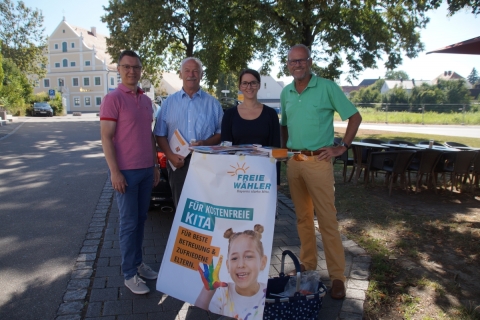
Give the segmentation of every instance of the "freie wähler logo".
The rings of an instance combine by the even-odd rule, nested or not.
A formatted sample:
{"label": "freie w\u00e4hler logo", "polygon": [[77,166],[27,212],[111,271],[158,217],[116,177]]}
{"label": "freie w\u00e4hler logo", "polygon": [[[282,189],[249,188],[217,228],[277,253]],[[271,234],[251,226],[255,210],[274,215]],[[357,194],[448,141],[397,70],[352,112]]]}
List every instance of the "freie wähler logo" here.
{"label": "freie w\u00e4hler logo", "polygon": [[246,162],[241,165],[237,162],[236,166],[229,165],[233,168],[233,171],[227,171],[227,173],[234,177],[236,177],[234,181],[234,189],[241,193],[248,193],[252,192],[261,193],[269,193],[272,187],[271,183],[266,181],[265,175],[251,174],[247,174],[247,170],[251,167],[246,167]]}

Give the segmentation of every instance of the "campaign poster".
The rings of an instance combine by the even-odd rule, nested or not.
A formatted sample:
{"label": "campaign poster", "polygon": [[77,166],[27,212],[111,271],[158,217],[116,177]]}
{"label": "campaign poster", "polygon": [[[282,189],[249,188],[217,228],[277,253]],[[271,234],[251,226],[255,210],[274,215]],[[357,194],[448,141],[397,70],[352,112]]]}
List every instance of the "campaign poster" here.
{"label": "campaign poster", "polygon": [[239,319],[262,319],[272,246],[274,229],[277,195],[276,167],[274,158],[258,156],[207,154],[194,152],[178,206],[157,280],[157,290],[188,303],[215,313]]}

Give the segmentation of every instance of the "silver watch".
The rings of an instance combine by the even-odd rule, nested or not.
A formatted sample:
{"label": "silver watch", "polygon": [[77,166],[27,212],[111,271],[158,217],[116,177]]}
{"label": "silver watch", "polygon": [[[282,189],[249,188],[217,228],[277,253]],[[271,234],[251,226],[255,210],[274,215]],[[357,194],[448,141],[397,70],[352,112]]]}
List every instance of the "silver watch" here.
{"label": "silver watch", "polygon": [[343,146],[347,148],[348,150],[350,147],[350,146],[342,140],[339,145],[339,146]]}

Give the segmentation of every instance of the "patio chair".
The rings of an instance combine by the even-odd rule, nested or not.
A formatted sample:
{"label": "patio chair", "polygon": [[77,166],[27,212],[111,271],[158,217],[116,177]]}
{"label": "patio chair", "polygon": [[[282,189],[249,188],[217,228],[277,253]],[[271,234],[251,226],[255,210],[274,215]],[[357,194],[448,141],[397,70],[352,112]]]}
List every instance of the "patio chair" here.
{"label": "patio chair", "polygon": [[[342,177],[343,175],[344,184],[346,181],[346,175],[348,166],[354,167],[353,166],[354,162],[354,158],[348,156],[349,150],[348,148],[342,155],[335,157],[333,164],[335,164],[339,162],[343,164]],[[334,140],[334,145],[339,145],[343,138],[339,138],[335,137]]]}
{"label": "patio chair", "polygon": [[[452,182],[451,189],[452,192],[454,186],[458,191],[458,184],[463,185],[461,184],[466,183],[467,179],[470,175],[471,169],[473,165],[474,161],[478,154],[478,152],[474,151],[460,151],[456,153],[456,158],[453,166],[453,170],[451,172],[451,180]],[[470,184],[473,193],[473,179],[470,179]]]}
{"label": "patio chair", "polygon": [[437,178],[439,173],[443,178],[443,186],[445,190],[446,188],[446,180],[445,176],[447,172],[452,172],[453,168],[453,164],[455,160],[455,157],[457,152],[453,151],[446,151],[448,152],[443,152],[437,162],[437,163],[432,171],[432,180],[434,184],[435,190],[436,190],[437,183],[438,179]]}
{"label": "patio chair", "polygon": [[475,151],[477,152],[477,156],[475,158],[472,173],[472,178],[473,186],[477,188],[479,187],[480,173],[480,151]]}
{"label": "patio chair", "polygon": [[408,168],[407,167],[408,175],[408,184],[411,185],[411,180],[410,175],[411,171],[416,172],[415,193],[418,193],[420,188],[421,182],[423,175],[426,175],[426,183],[428,188],[428,182],[433,179],[434,191],[437,192],[436,187],[436,179],[433,178],[432,172],[440,158],[440,157],[443,152],[437,150],[428,149],[424,150],[420,150],[416,152]]}
{"label": "patio chair", "polygon": [[369,170],[372,174],[372,182],[373,180],[373,171],[384,171],[386,181],[389,185],[389,195],[391,195],[392,188],[393,184],[398,176],[400,176],[401,183],[402,187],[407,189],[407,193],[409,188],[406,188],[406,182],[405,173],[416,151],[412,150],[400,150],[396,151],[374,152],[370,153],[369,166]]}

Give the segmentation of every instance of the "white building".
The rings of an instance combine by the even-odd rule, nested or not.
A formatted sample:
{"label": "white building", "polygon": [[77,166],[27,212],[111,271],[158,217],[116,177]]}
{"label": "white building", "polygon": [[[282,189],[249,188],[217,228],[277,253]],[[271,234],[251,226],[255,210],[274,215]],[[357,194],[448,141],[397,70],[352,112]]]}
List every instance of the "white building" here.
{"label": "white building", "polygon": [[407,94],[411,94],[412,91],[415,86],[420,86],[424,83],[426,83],[430,85],[432,85],[432,81],[426,80],[417,80],[411,79],[413,80],[385,80],[385,82],[380,91],[382,95],[386,93],[395,87],[399,88],[403,88],[407,93]]}
{"label": "white building", "polygon": [[103,97],[111,90],[116,88],[120,80],[116,67],[111,58],[106,51],[106,36],[97,34],[95,26],[89,30],[70,25],[64,18],[48,39],[48,51],[47,56],[48,60],[46,77],[38,81],[33,93],[46,92],[53,89],[62,93],[65,108],[68,113],[77,111],[86,112],[98,112]]}
{"label": "white building", "polygon": [[280,108],[280,94],[283,89],[283,85],[282,87],[283,82],[279,82],[269,75],[261,75],[261,86],[258,92],[257,97],[258,101],[273,108]]}

